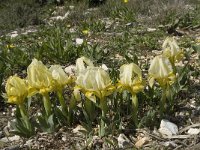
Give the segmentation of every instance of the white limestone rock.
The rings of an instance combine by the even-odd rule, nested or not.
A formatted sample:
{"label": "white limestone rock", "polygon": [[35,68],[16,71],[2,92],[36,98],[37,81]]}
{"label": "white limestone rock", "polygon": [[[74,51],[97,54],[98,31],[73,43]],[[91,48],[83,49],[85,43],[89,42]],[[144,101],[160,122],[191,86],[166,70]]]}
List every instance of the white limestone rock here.
{"label": "white limestone rock", "polygon": [[165,119],[161,120],[161,122],[160,127],[158,131],[164,136],[168,136],[177,135],[178,131],[178,129],[177,125]]}
{"label": "white limestone rock", "polygon": [[200,129],[196,128],[190,128],[187,133],[190,135],[196,135],[200,133]]}

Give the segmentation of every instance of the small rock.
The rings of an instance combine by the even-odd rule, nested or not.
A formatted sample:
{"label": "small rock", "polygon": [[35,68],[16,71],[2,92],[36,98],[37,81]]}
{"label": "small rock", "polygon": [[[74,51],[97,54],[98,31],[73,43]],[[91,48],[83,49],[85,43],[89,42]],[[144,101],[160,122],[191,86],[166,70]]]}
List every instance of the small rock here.
{"label": "small rock", "polygon": [[11,141],[19,141],[20,140],[20,136],[17,135],[13,135],[15,136],[9,137],[10,142]]}
{"label": "small rock", "polygon": [[7,143],[9,141],[7,137],[3,137],[5,138],[1,138],[0,141],[0,142]]}
{"label": "small rock", "polygon": [[162,53],[162,51],[156,50],[152,50],[152,54],[153,53],[157,55],[161,55]]}
{"label": "small rock", "polygon": [[70,28],[69,31],[71,33],[75,33],[77,31],[73,28]]}
{"label": "small rock", "polygon": [[166,141],[168,142],[164,142],[162,145],[166,147],[177,147],[177,144],[173,141]]}
{"label": "small rock", "polygon": [[178,129],[177,125],[167,120],[163,119],[162,121],[161,119],[160,129],[159,127],[159,132],[164,136],[168,136],[177,135],[178,131]]}
{"label": "small rock", "polygon": [[200,129],[196,128],[191,128],[188,130],[188,134],[191,135],[196,135],[200,133]]}
{"label": "small rock", "polygon": [[156,28],[147,28],[147,31],[150,32],[156,31]]}
{"label": "small rock", "polygon": [[48,139],[41,137],[37,139],[39,140],[37,141],[46,141]]}
{"label": "small rock", "polygon": [[12,112],[11,111],[11,116],[15,116],[16,108],[12,108],[11,110]]}
{"label": "small rock", "polygon": [[153,134],[158,135],[156,136],[160,136],[160,135],[156,127],[154,127]]}
{"label": "small rock", "polygon": [[62,141],[66,142],[65,141],[67,140],[66,135],[62,135]]}
{"label": "small rock", "polygon": [[79,125],[74,129],[71,131],[76,134],[80,134],[81,132],[79,131],[83,130],[86,131],[86,130],[83,126]]}
{"label": "small rock", "polygon": [[9,142],[18,141],[20,140],[20,136],[16,135],[15,135],[11,137],[5,137],[1,139],[0,140],[0,141],[5,143]]}
{"label": "small rock", "polygon": [[130,23],[127,23],[126,26],[131,26],[132,25],[131,21]]}
{"label": "small rock", "polygon": [[120,61],[124,60],[123,59],[123,56],[119,55],[121,54],[116,54],[115,57],[117,59]]}
{"label": "small rock", "polygon": [[129,140],[124,134],[120,134],[117,140],[118,140],[118,144],[119,148],[126,148],[126,147],[131,145],[131,144]]}
{"label": "small rock", "polygon": [[84,40],[80,38],[76,38],[76,44],[79,45],[83,44]]}
{"label": "small rock", "polygon": [[148,143],[149,139],[150,138],[144,137],[142,138],[135,143],[135,145],[137,148],[141,148],[144,144]]}
{"label": "small rock", "polygon": [[31,139],[27,141],[26,141],[25,145],[28,145],[26,146],[31,147],[33,144],[33,140]]}
{"label": "small rock", "polygon": [[9,37],[14,38],[18,36],[18,32],[16,31],[14,31],[8,34],[8,36],[11,36]]}
{"label": "small rock", "polygon": [[93,136],[93,137],[91,141],[88,146],[90,149],[97,149],[102,148],[103,144],[103,140],[99,137],[97,136]]}
{"label": "small rock", "polygon": [[74,75],[76,68],[76,66],[75,65],[71,65],[67,67],[64,69],[65,72],[70,75]]}

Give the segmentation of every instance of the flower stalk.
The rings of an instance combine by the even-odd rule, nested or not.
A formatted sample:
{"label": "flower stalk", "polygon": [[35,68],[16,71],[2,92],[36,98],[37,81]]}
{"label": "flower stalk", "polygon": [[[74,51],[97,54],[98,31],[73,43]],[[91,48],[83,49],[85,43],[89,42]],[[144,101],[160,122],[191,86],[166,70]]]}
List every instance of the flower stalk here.
{"label": "flower stalk", "polygon": [[26,127],[30,130],[31,128],[30,123],[27,112],[25,108],[24,103],[23,105],[22,103],[18,105],[19,109],[20,109],[20,113],[22,117],[25,122]]}
{"label": "flower stalk", "polygon": [[132,115],[134,123],[137,128],[138,125],[138,120],[137,116],[138,110],[138,99],[136,95],[137,94],[132,94],[132,100],[133,114]]}
{"label": "flower stalk", "polygon": [[160,113],[161,119],[163,116],[163,114],[165,110],[166,96],[166,88],[163,88],[162,95],[160,102]]}
{"label": "flower stalk", "polygon": [[100,135],[102,138],[105,134],[105,129],[106,125],[104,120],[106,117],[107,108],[107,104],[104,98],[103,97],[100,101],[100,107],[102,111],[101,121],[100,128]]}
{"label": "flower stalk", "polygon": [[66,104],[62,93],[62,90],[61,89],[57,91],[58,100],[59,100],[61,107],[62,112],[65,117],[66,117],[68,125],[69,124],[71,124],[71,120],[69,115],[71,114],[69,112]]}
{"label": "flower stalk", "polygon": [[43,102],[46,114],[48,117],[52,114],[51,105],[51,103],[48,93],[43,93]]}
{"label": "flower stalk", "polygon": [[61,106],[62,111],[66,118],[68,115],[68,109],[63,96],[62,94],[62,90],[58,90],[57,93],[58,98]]}

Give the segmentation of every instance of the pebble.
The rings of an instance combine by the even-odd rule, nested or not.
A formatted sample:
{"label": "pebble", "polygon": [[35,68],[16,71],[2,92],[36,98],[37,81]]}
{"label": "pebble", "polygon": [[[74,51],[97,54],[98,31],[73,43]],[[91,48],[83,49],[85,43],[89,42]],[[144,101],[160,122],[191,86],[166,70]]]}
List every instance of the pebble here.
{"label": "pebble", "polygon": [[9,142],[18,141],[20,140],[20,136],[16,135],[15,135],[11,137],[5,137],[0,139],[0,142],[4,142],[5,143]]}
{"label": "pebble", "polygon": [[160,127],[158,131],[164,136],[168,136],[177,135],[178,131],[178,129],[177,125],[165,119],[162,119],[161,122]]}
{"label": "pebble", "polygon": [[62,135],[62,141],[66,142],[65,141],[67,140],[66,135]]}
{"label": "pebble", "polygon": [[71,131],[75,134],[81,134],[83,133],[79,131],[82,130],[87,130],[85,128],[80,125],[79,125]]}
{"label": "pebble", "polygon": [[142,138],[135,143],[135,146],[138,148],[140,148],[149,141],[149,138],[145,137]]}
{"label": "pebble", "polygon": [[118,144],[119,148],[123,148],[121,149],[125,148],[126,148],[126,147],[131,145],[129,140],[124,134],[120,134],[117,140],[118,140]]}
{"label": "pebble", "polygon": [[80,38],[76,38],[75,40],[77,45],[82,45],[84,40]]}
{"label": "pebble", "polygon": [[27,140],[25,144],[26,145],[29,147],[31,147],[33,144],[33,140],[31,139],[29,140]]}
{"label": "pebble", "polygon": [[200,129],[196,128],[190,128],[187,133],[190,135],[196,135],[200,133]]}
{"label": "pebble", "polygon": [[150,32],[156,31],[156,28],[147,28],[147,31]]}
{"label": "pebble", "polygon": [[71,65],[67,67],[63,70],[68,74],[71,75],[74,75],[75,69],[76,71],[76,66],[75,65]]}
{"label": "pebble", "polygon": [[40,137],[39,139],[38,137],[38,141],[46,141],[48,139],[44,138]]}
{"label": "pebble", "polygon": [[127,23],[126,26],[131,26],[132,25],[131,21],[130,23]]}
{"label": "pebble", "polygon": [[173,141],[166,141],[168,142],[164,142],[162,145],[166,147],[177,147],[177,144]]}

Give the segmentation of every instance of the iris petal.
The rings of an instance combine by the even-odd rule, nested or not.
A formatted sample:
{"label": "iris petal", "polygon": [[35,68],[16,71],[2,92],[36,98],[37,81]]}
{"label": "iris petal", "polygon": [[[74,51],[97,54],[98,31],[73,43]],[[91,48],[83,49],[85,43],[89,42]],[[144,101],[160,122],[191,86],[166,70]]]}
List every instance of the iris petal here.
{"label": "iris petal", "polygon": [[172,84],[175,80],[175,76],[173,72],[172,66],[168,58],[165,57],[161,55],[160,56],[156,56],[152,61],[148,72],[149,72],[149,83],[152,88],[154,81],[155,80],[157,80],[160,85],[161,86],[165,86],[169,84]]}
{"label": "iris petal", "polygon": [[142,74],[141,70],[136,64],[132,63],[130,64],[126,64],[120,67],[120,80],[119,80],[117,85],[118,89],[127,90],[134,94],[139,92],[143,90],[144,88],[144,84],[142,80]]}

